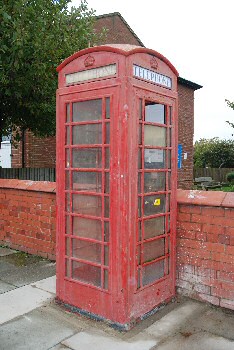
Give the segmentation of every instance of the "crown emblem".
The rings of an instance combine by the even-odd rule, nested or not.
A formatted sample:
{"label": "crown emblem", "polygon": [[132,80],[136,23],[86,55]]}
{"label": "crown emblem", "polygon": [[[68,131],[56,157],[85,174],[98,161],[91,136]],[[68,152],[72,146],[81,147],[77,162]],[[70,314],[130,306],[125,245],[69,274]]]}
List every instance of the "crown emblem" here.
{"label": "crown emblem", "polygon": [[89,55],[84,61],[85,68],[86,67],[88,67],[93,65],[95,61],[95,58],[93,56]]}
{"label": "crown emblem", "polygon": [[158,63],[155,57],[152,57],[150,61],[150,63],[151,67],[157,70],[158,68]]}

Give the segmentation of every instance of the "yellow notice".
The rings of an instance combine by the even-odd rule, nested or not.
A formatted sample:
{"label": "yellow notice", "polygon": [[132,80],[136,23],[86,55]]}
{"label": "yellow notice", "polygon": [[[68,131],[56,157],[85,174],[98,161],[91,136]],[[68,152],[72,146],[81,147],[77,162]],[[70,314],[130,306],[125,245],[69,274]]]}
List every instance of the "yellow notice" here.
{"label": "yellow notice", "polygon": [[154,204],[154,206],[159,206],[161,204],[161,200],[159,199],[155,199]]}

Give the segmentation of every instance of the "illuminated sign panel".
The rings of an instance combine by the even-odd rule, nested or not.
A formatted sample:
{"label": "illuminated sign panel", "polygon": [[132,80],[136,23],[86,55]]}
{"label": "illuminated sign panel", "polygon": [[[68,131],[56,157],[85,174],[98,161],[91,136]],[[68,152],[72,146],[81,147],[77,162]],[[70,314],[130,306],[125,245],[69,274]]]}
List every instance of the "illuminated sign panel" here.
{"label": "illuminated sign panel", "polygon": [[142,67],[135,65],[133,65],[133,76],[137,77],[156,84],[163,86],[170,89],[172,88],[172,80],[171,78],[166,76]]}
{"label": "illuminated sign panel", "polygon": [[116,64],[112,64],[105,66],[91,69],[83,71],[73,73],[69,74],[66,75],[66,83],[67,85],[81,83],[87,81],[116,75],[117,69]]}

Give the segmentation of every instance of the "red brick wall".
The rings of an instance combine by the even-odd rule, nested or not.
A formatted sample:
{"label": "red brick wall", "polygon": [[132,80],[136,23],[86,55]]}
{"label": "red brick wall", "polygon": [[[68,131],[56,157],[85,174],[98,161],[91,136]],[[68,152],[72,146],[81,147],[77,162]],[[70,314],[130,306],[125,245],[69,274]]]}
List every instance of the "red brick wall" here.
{"label": "red brick wall", "polygon": [[[25,167],[30,168],[54,168],[56,160],[56,138],[54,137],[40,138],[33,135],[34,134],[26,130],[25,137]],[[22,142],[18,142],[18,148],[12,147],[12,167],[15,168],[22,167]]]}
{"label": "red brick wall", "polygon": [[96,43],[100,45],[107,44],[128,44],[132,45],[143,46],[143,45],[140,41],[133,33],[126,23],[120,16],[116,14],[117,15],[101,17],[103,16],[98,17],[96,22],[95,25],[95,29],[97,33],[101,33],[104,27],[106,30],[105,37],[100,43]]}
{"label": "red brick wall", "polygon": [[182,168],[178,170],[178,188],[185,189],[191,189],[193,182],[193,147],[194,125],[194,90],[178,83],[178,143],[182,145],[183,150],[183,154],[187,152],[187,159],[182,159]]}
{"label": "red brick wall", "polygon": [[55,193],[56,184],[51,182],[37,182],[17,180],[8,180],[0,179],[0,244],[5,244],[12,248],[51,259],[55,259],[56,214],[55,203],[56,198]]}
{"label": "red brick wall", "polygon": [[187,296],[227,308],[234,309],[234,193],[195,191],[184,191],[178,190],[178,199],[179,203],[178,207],[177,254],[177,282],[178,292]]}

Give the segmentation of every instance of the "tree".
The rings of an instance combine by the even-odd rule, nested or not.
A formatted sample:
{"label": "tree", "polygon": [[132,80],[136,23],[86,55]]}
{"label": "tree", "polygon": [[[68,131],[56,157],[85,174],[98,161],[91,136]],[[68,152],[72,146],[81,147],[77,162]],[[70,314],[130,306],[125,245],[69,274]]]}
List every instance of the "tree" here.
{"label": "tree", "polygon": [[73,7],[69,8],[70,0],[0,0],[0,38],[1,42],[0,53],[0,136],[9,133],[9,130],[16,129],[24,130],[29,129],[36,135],[45,136],[53,135],[55,131],[55,94],[57,86],[57,78],[56,67],[67,57],[79,50],[85,48],[97,38],[93,30],[94,16],[94,11],[88,9],[86,0],[82,1],[78,8]]}
{"label": "tree", "polygon": [[194,149],[194,166],[198,168],[210,167],[215,168],[223,167],[230,168],[234,167],[234,140],[222,140],[216,137],[211,139],[201,139],[195,142]]}
{"label": "tree", "polygon": [[[225,101],[229,107],[233,109],[234,111],[234,102],[230,102],[230,101],[226,99]],[[234,123],[230,122],[231,121],[226,121],[233,129],[234,127]]]}

